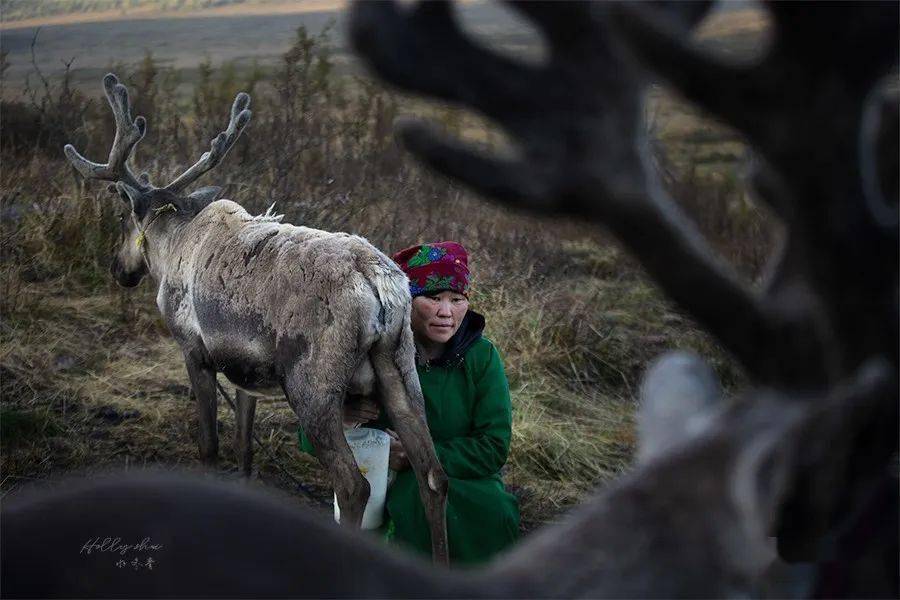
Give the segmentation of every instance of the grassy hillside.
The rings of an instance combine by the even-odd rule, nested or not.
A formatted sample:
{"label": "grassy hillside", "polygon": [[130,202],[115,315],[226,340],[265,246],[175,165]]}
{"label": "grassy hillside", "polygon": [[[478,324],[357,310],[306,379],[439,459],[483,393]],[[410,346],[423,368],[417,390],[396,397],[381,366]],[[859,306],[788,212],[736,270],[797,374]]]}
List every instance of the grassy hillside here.
{"label": "grassy hillside", "polygon": [[[129,84],[137,113],[147,116],[150,126],[135,159],[160,184],[194,161],[224,124],[231,99],[239,89],[253,92],[254,120],[224,164],[202,182],[224,185],[226,196],[259,213],[275,201],[290,223],[359,233],[387,252],[425,240],[457,239],[470,249],[475,280],[472,306],[488,316],[488,334],[502,351],[510,380],[514,410],[513,443],[506,479],[520,499],[525,529],[556,518],[594,488],[627,469],[635,442],[632,421],[640,374],[648,361],[670,348],[692,348],[710,359],[728,387],[740,381],[741,375],[705,334],[666,300],[607,235],[578,222],[536,219],[495,207],[414,164],[393,142],[390,125],[398,114],[423,114],[489,147],[502,144],[502,135],[474,115],[397,96],[366,79],[344,76],[325,37],[300,30],[276,64],[263,71],[209,61],[188,74],[151,56],[118,72]],[[21,485],[76,470],[93,470],[114,466],[193,466],[196,460],[196,425],[180,352],[161,321],[148,282],[132,292],[116,288],[108,274],[110,251],[116,244],[120,203],[99,185],[80,182],[60,156],[62,143],[72,142],[89,157],[105,157],[113,132],[98,77],[88,92],[73,87],[70,80],[53,76],[23,99],[3,102],[0,168],[0,410],[0,494],[14,493]],[[735,168],[743,153],[741,141],[659,89],[654,92],[652,139],[666,186],[697,220],[714,245],[749,278],[755,277],[772,244],[772,223],[747,196]],[[311,484],[321,500],[330,495],[319,465],[295,449],[296,419],[282,398],[263,399],[257,411],[257,432],[266,450],[257,450],[258,484],[294,492],[296,478]],[[229,450],[234,416],[223,403],[219,411],[224,477],[234,469]]]}

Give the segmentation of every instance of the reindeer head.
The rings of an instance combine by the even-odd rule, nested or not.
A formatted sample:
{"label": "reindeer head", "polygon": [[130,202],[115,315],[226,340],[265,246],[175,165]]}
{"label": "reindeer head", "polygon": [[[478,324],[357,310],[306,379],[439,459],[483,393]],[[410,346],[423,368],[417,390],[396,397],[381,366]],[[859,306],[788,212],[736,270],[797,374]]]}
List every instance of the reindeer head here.
{"label": "reindeer head", "polygon": [[222,188],[214,186],[204,187],[188,195],[182,195],[185,189],[221,161],[234,144],[251,117],[250,96],[240,92],[233,103],[228,127],[212,140],[210,150],[202,155],[198,161],[170,183],[162,187],[151,185],[148,173],[135,176],[128,163],[135,147],[146,134],[146,120],[142,115],[132,120],[127,88],[119,82],[116,76],[110,73],[105,76],[103,82],[105,93],[113,113],[116,126],[115,136],[107,164],[93,163],[82,156],[69,143],[64,149],[66,156],[78,172],[87,179],[110,180],[109,191],[117,194],[125,203],[121,221],[121,239],[111,265],[111,272],[117,283],[125,287],[135,287],[149,270],[148,248],[166,239],[166,234],[177,220],[189,219],[217,197]]}
{"label": "reindeer head", "polygon": [[[135,287],[148,272],[149,263],[147,251],[150,244],[157,244],[166,239],[168,233],[175,222],[189,218],[197,212],[188,201],[193,198],[194,194],[186,198],[164,189],[159,188],[143,191],[119,181],[112,187],[124,203],[120,219],[121,230],[119,242],[110,267],[111,273],[118,284],[124,287]],[[213,190],[205,202],[210,203],[221,188],[202,188]]]}

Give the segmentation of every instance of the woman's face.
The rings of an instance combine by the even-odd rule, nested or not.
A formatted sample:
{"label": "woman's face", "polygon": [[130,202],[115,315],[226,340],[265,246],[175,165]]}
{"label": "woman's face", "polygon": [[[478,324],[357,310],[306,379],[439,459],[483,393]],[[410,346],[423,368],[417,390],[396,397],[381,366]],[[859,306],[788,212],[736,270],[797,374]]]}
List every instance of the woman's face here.
{"label": "woman's face", "polygon": [[435,343],[446,343],[457,331],[468,309],[468,300],[464,295],[451,291],[444,291],[430,295],[423,295],[413,298],[412,303],[411,325],[414,333],[423,341],[429,341]]}

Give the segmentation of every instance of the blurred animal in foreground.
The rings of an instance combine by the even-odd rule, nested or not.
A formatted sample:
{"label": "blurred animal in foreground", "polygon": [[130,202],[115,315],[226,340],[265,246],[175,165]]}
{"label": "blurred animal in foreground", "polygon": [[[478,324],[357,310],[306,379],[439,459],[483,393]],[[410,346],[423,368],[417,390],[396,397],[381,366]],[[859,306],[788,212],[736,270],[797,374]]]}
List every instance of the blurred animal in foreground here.
{"label": "blurred animal in foreground", "polygon": [[[567,597],[749,597],[770,593],[781,598],[790,590],[765,581],[776,555],[767,530],[793,482],[792,474],[808,455],[805,449],[823,435],[838,437],[855,415],[872,411],[893,392],[888,365],[872,363],[844,390],[810,403],[792,403],[773,389],[711,415],[707,426],[673,441],[675,445],[657,456],[649,448],[643,465],[570,513],[562,523],[544,528],[482,570],[456,572],[433,569],[417,557],[389,549],[373,537],[338,527],[321,516],[246,486],[169,473],[123,473],[99,480],[64,482],[51,491],[25,492],[4,502],[0,535],[0,572],[3,597],[463,597],[480,598]],[[691,378],[699,365],[697,357],[674,355],[662,369],[670,379]],[[653,410],[643,411],[641,420],[655,420]],[[665,420],[677,433],[684,424]]]}
{"label": "blurred animal in foreground", "polygon": [[[477,45],[460,30],[448,3],[361,2],[354,6],[350,26],[354,45],[375,72],[400,88],[468,106],[497,121],[519,146],[515,157],[488,156],[419,124],[401,125],[400,136],[410,150],[439,171],[460,179],[495,200],[544,214],[573,214],[607,227],[635,254],[658,284],[744,366],[753,385],[733,399],[724,399],[700,359],[682,354],[664,356],[645,376],[640,417],[640,460],[632,471],[576,508],[563,522],[543,529],[482,570],[456,573],[432,569],[293,512],[288,515],[266,498],[223,496],[220,520],[238,505],[253,527],[235,538],[195,501],[221,492],[198,483],[123,481],[5,505],[3,541],[4,573],[20,572],[46,550],[86,533],[70,524],[76,503],[89,502],[94,521],[129,497],[150,510],[139,524],[201,536],[219,555],[175,565],[154,593],[192,594],[203,572],[226,573],[234,594],[358,596],[553,597],[742,597],[766,595],[897,596],[898,313],[897,99],[880,84],[896,68],[900,10],[896,3],[766,4],[775,30],[771,44],[757,63],[737,67],[719,63],[688,42],[688,27],[701,19],[708,3],[510,3],[543,34],[549,49],[542,64],[522,64]],[[640,144],[643,93],[654,76],[742,133],[759,154],[754,191],[784,222],[785,239],[762,286],[743,283],[724,265],[660,186]],[[85,573],[17,577],[15,591],[83,594],[88,588],[114,594],[123,587],[86,588]],[[285,562],[257,561],[237,580],[230,575],[246,563],[249,539],[265,540]],[[790,588],[778,587],[774,574],[785,562],[808,563]],[[310,532],[287,539],[282,522]],[[156,502],[173,509],[159,517]]]}
{"label": "blurred animal in foreground", "polygon": [[185,197],[181,192],[222,160],[250,119],[248,94],[237,95],[228,127],[212,141],[210,150],[183,174],[162,188],[151,185],[148,174],[135,177],[127,161],[147,129],[143,116],[132,120],[127,89],[110,73],[102,81],[116,122],[116,134],[107,164],[91,163],[68,144],[64,153],[83,177],[115,182],[111,187],[124,201],[121,242],[110,269],[118,284],[135,287],[148,273],[158,286],[157,306],[182,351],[198,407],[200,458],[214,464],[218,455],[216,374],[221,371],[237,388],[235,446],[246,476],[252,469],[251,437],[256,399],[247,392],[268,391],[285,394],[332,481],[345,523],[359,527],[370,488],[357,466],[342,430],[341,409],[347,394],[371,395],[377,383],[380,399],[411,459],[431,528],[435,560],[446,562],[445,506],[447,479],[438,461],[425,421],[424,403],[415,368],[415,351],[410,324],[411,299],[406,276],[391,260],[361,237],[283,224],[277,215],[250,216],[240,205],[228,200],[213,201],[219,189],[207,187]]}

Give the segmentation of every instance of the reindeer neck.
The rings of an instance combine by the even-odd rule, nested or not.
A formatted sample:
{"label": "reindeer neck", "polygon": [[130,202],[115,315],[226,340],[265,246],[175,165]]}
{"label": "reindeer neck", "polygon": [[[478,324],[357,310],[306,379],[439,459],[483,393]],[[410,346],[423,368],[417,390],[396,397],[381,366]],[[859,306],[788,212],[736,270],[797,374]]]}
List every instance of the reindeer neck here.
{"label": "reindeer neck", "polygon": [[146,229],[146,244],[145,258],[149,264],[150,274],[157,284],[161,283],[173,269],[173,261],[177,261],[181,254],[180,249],[187,237],[184,233],[190,219],[177,217],[171,217],[161,222],[155,222]]}

